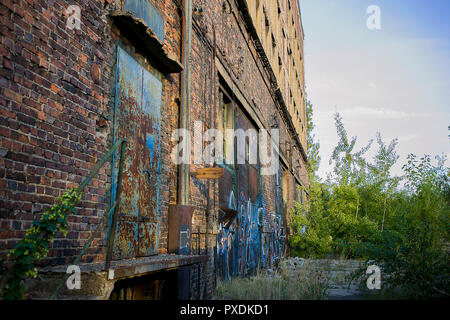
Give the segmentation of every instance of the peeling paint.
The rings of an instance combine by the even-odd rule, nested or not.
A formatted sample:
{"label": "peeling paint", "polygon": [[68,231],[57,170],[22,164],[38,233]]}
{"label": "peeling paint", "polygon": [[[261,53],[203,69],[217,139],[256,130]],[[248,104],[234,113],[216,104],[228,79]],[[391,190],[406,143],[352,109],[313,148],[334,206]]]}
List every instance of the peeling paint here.
{"label": "peeling paint", "polygon": [[[119,213],[118,227],[115,238],[113,259],[121,259],[142,256],[149,256],[157,253],[159,228],[158,213],[160,209],[159,189],[160,157],[160,130],[162,95],[162,86],[161,77],[157,72],[152,70],[148,71],[123,49],[118,47],[118,68],[116,80],[116,92],[115,139],[125,138],[129,141],[124,162],[123,183]],[[112,185],[115,189],[116,180]],[[116,174],[113,179],[117,179]]]}
{"label": "peeling paint", "polygon": [[138,17],[144,20],[148,27],[150,27],[162,42],[164,42],[164,22],[161,15],[153,5],[149,1],[135,0],[125,0],[124,5],[124,10],[134,13]]}

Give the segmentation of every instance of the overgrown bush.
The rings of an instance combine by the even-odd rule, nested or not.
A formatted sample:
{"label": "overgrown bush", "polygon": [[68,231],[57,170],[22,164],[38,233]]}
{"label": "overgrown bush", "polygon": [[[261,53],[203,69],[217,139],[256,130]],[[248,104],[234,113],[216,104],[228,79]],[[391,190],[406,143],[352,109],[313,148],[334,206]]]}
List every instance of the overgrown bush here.
{"label": "overgrown bush", "polygon": [[414,162],[414,156],[410,155],[408,163],[404,168],[407,174],[407,185],[410,189],[409,201],[405,202],[394,218],[394,224],[383,235],[380,245],[367,245],[367,255],[382,267],[383,272],[389,279],[389,286],[405,288],[415,298],[431,297],[435,295],[449,296],[450,290],[450,278],[449,253],[446,245],[449,231],[448,218],[449,208],[446,195],[439,190],[436,180],[442,178],[436,173],[437,169],[429,165],[429,157],[421,158],[421,163],[416,166]]}
{"label": "overgrown bush", "polygon": [[330,252],[332,245],[332,240],[331,233],[329,229],[329,225],[328,218],[323,215],[323,203],[322,198],[323,192],[320,185],[316,183],[311,185],[310,192],[310,202],[302,204],[298,203],[296,204],[292,221],[292,226],[294,233],[289,239],[289,244],[293,255],[307,257],[321,257]]}
{"label": "overgrown bush", "polygon": [[296,256],[322,258],[332,254],[353,258],[364,257],[364,243],[369,242],[379,242],[381,233],[378,224],[374,222],[366,216],[358,216],[358,202],[359,196],[355,188],[348,186],[341,186],[337,187],[332,190],[332,196],[328,199],[320,199],[323,188],[317,185],[310,189],[311,200],[309,204],[296,204],[292,220],[292,225],[294,233],[289,240],[292,254]]}
{"label": "overgrown bush", "polygon": [[[450,219],[450,175],[449,168],[445,165],[446,157],[436,157],[437,165],[433,165],[430,157],[426,155],[419,159],[414,155],[409,155],[406,163],[403,167],[404,177],[391,176],[390,171],[398,159],[395,149],[397,142],[396,138],[386,145],[383,141],[381,135],[377,134],[378,151],[371,162],[364,157],[371,143],[355,153],[356,137],[349,139],[341,118],[337,113],[335,120],[339,140],[329,164],[334,164],[333,172],[329,174],[327,180],[323,183],[314,172],[309,172],[311,183],[309,204],[297,205],[293,213],[292,224],[293,233],[289,238],[292,254],[305,257],[325,257],[329,255],[337,255],[348,258],[364,258],[382,267],[386,287],[397,288],[413,293],[413,297],[419,298],[448,295],[450,278],[449,265]],[[308,139],[308,149],[312,143],[317,153],[318,146],[312,139]],[[314,165],[309,170],[317,170],[317,158]],[[398,185],[403,180],[403,186]]]}

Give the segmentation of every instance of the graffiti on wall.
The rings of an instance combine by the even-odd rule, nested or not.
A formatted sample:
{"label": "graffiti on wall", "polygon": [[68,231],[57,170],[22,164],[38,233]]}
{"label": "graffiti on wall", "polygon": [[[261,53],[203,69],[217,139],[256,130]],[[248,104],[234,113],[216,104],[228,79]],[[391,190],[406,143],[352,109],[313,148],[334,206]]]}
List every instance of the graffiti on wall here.
{"label": "graffiti on wall", "polygon": [[277,263],[284,254],[285,248],[285,241],[286,237],[283,225],[282,216],[278,214],[271,214],[267,219],[268,221],[264,224],[265,228],[262,234],[263,244],[262,253],[263,251],[262,261],[261,265],[263,268],[270,267]]}
{"label": "graffiti on wall", "polygon": [[237,200],[232,190],[229,197],[228,207],[237,212],[236,216],[231,223],[220,223],[217,239],[216,253],[218,261],[218,274],[221,279],[229,280],[234,277],[245,275],[259,267],[265,268],[270,267],[278,261],[283,254],[285,243],[285,237],[281,214],[268,214],[264,207],[264,201],[259,196],[255,204],[241,195]]}

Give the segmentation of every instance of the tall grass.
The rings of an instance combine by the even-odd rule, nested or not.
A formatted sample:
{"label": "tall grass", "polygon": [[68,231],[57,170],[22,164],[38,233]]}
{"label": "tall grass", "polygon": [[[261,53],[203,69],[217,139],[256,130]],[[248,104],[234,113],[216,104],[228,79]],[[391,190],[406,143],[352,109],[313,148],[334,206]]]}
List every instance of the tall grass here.
{"label": "tall grass", "polygon": [[258,271],[256,275],[248,278],[236,278],[229,281],[218,281],[215,296],[217,300],[321,300],[327,298],[328,280],[322,272],[311,269],[307,262],[301,266],[291,267],[287,264],[282,265],[276,272]]}

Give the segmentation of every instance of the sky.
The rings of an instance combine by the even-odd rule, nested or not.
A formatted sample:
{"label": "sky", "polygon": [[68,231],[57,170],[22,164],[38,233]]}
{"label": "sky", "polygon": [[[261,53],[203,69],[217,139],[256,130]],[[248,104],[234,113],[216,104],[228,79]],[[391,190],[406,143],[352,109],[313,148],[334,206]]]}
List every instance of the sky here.
{"label": "sky", "polygon": [[[305,36],[304,43],[306,93],[314,108],[315,135],[320,144],[321,163],[318,174],[323,178],[332,170],[329,161],[332,152],[338,141],[333,116],[336,111],[341,114],[349,137],[358,136],[356,150],[362,147],[379,132],[386,143],[398,137],[397,151],[400,157],[391,174],[400,175],[408,154],[413,153],[419,156],[426,154],[433,156],[444,153],[450,156],[450,144],[448,127],[450,123],[450,0],[300,0],[303,27]],[[368,15],[367,8],[373,4],[380,8],[380,29],[370,30],[367,26]],[[370,160],[376,153],[377,146],[375,140],[368,154]]]}

